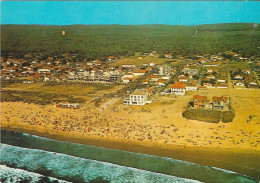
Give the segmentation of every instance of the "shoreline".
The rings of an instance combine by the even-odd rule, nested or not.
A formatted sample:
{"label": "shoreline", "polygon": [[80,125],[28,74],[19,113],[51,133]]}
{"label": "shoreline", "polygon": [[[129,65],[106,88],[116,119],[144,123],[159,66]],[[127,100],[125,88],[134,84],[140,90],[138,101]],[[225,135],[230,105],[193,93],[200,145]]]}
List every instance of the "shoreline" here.
{"label": "shoreline", "polygon": [[79,136],[77,137],[72,134],[65,134],[63,135],[55,133],[49,133],[47,129],[45,131],[35,130],[31,130],[19,127],[19,128],[10,127],[6,126],[7,127],[1,127],[2,130],[13,131],[17,132],[26,133],[55,140],[81,144],[105,148],[114,149],[132,152],[137,153],[153,155],[162,157],[166,157],[186,161],[203,165],[216,167],[225,169],[229,170],[255,178],[260,180],[260,171],[258,163],[260,159],[260,152],[256,150],[236,148],[225,148],[203,147],[196,147],[176,145],[171,145],[155,143],[137,142],[123,140],[114,138],[94,137]]}

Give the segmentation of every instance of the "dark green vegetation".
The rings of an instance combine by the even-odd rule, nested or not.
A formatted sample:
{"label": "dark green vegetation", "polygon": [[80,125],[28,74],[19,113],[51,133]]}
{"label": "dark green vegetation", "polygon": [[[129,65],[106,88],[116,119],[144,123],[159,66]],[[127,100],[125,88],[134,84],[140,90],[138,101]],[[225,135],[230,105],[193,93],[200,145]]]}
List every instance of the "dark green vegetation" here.
{"label": "dark green vegetation", "polygon": [[234,112],[232,110],[230,111],[223,111],[213,110],[195,109],[186,109],[188,110],[184,111],[182,115],[186,118],[192,120],[197,120],[206,122],[217,123],[221,121],[225,123],[228,122],[232,122],[232,121],[235,116]]}
{"label": "dark green vegetation", "polygon": [[[258,24],[221,24],[207,25],[185,26],[161,25],[82,25],[60,26],[30,25],[1,25],[2,56],[6,56],[11,53],[16,57],[21,58],[26,53],[44,53],[40,59],[45,59],[47,55],[57,55],[63,53],[67,53],[76,54],[78,60],[85,58],[92,59],[104,57],[111,55],[120,56],[125,55],[127,56],[134,55],[134,52],[150,52],[154,50],[161,54],[175,51],[176,54],[183,54],[187,56],[191,56],[195,53],[210,53],[212,54],[230,50],[241,53],[246,56],[259,56],[260,36],[260,29]],[[66,33],[63,37],[61,33],[64,30]],[[194,33],[198,30],[197,34]]]}

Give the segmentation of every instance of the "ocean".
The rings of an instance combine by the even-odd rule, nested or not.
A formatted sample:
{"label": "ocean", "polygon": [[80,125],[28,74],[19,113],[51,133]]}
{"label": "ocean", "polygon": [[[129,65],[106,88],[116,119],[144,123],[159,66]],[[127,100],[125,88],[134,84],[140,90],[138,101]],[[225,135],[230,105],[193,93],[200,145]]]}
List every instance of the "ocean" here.
{"label": "ocean", "polygon": [[139,183],[163,183],[174,182],[184,183],[188,182],[237,183],[254,183],[258,181],[250,177],[219,168],[201,165],[194,163],[163,157],[117,150],[85,145],[54,140],[29,134],[1,130],[2,141],[1,148],[1,164],[5,166],[0,166],[1,174],[1,178],[2,182],[20,182],[24,179],[34,182],[42,182],[43,179],[52,182],[100,182],[122,183],[126,182]]}

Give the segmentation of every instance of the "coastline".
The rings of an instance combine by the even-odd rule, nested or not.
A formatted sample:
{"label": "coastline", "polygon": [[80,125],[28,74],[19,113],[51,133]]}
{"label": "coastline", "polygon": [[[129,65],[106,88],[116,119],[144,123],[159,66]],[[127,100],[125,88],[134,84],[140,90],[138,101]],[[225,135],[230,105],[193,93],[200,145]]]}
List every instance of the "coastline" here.
{"label": "coastline", "polygon": [[55,140],[64,141],[68,142],[100,147],[120,150],[138,153],[153,155],[172,158],[195,163],[203,165],[211,166],[221,168],[243,174],[260,180],[259,172],[260,172],[257,162],[259,162],[260,158],[260,152],[255,150],[245,149],[226,148],[202,147],[195,147],[175,145],[171,145],[155,143],[136,142],[113,138],[106,138],[79,136],[74,136],[71,134],[62,135],[57,133],[49,133],[46,128],[46,131],[42,130],[31,130],[23,128],[5,127],[2,126],[1,129],[11,131],[26,133],[39,136],[44,137]]}
{"label": "coastline", "polygon": [[[41,106],[36,104],[23,102],[1,102],[1,128],[8,130],[28,133],[57,140],[77,143],[94,146],[160,156],[172,158],[204,165],[216,167],[232,171],[255,178],[260,180],[260,170],[259,121],[260,117],[258,113],[256,101],[260,96],[259,91],[244,92],[239,90],[228,90],[229,94],[233,96],[232,103],[236,111],[236,115],[232,123],[225,123],[221,122],[217,124],[185,119],[181,114],[186,108],[186,104],[190,101],[191,95],[187,95],[171,99],[172,103],[168,105],[164,105],[163,101],[169,101],[169,97],[161,97],[150,105],[144,106],[126,106],[122,104],[122,99],[118,98],[109,99],[107,98],[102,99],[100,105],[96,106],[94,102],[89,101],[83,105],[80,109],[75,110],[71,109],[55,108],[51,105]],[[214,95],[220,96],[226,94],[224,90],[214,90]],[[198,91],[202,95],[207,95],[213,92],[208,91]],[[249,116],[255,117],[249,120]]]}

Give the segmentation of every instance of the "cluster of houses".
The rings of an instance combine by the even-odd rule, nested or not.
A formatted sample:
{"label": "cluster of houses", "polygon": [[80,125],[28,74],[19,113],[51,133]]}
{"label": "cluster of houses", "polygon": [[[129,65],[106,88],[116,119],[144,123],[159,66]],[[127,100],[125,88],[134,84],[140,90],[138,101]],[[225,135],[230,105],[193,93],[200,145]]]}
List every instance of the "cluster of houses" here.
{"label": "cluster of houses", "polygon": [[210,97],[198,95],[194,95],[193,97],[192,104],[193,109],[209,109],[226,110],[230,110],[230,102],[229,97],[225,96],[216,96]]}
{"label": "cluster of houses", "polygon": [[88,62],[76,62],[72,61],[73,57],[69,57],[68,55],[64,54],[62,58],[47,57],[46,59],[42,60],[37,57],[39,56],[34,56],[33,60],[30,56],[30,59],[26,58],[26,54],[24,59],[17,59],[10,57],[6,59],[1,57],[2,62],[4,60],[6,61],[1,63],[2,70],[1,73],[1,80],[21,80],[25,83],[30,83],[38,81],[55,81],[55,82],[72,80],[70,81],[83,80],[89,82],[115,82],[120,74],[120,72],[113,67],[108,66],[108,62],[113,62],[116,58],[113,56],[108,57],[106,60],[96,60]]}
{"label": "cluster of houses", "polygon": [[138,78],[145,75],[149,72],[150,72],[155,69],[156,64],[152,62],[148,64],[144,64],[140,66],[138,66],[134,64],[123,64],[121,67],[123,73],[121,78],[121,82],[125,84],[132,83],[130,82],[135,82]]}
{"label": "cluster of houses", "polygon": [[245,70],[238,69],[230,71],[230,73],[234,88],[246,88],[244,87],[251,88],[259,88],[258,82],[254,73],[253,73],[249,70]]}
{"label": "cluster of houses", "polygon": [[204,80],[202,82],[202,86],[206,88],[228,88],[228,72],[226,71],[221,71],[220,69],[216,68],[209,68],[205,70],[207,71],[206,72]]}
{"label": "cluster of houses", "polygon": [[178,76],[178,82],[183,85],[185,86],[186,91],[194,91],[198,89],[198,87],[199,69],[193,65],[191,65],[187,64],[183,69],[181,74],[179,75]]}
{"label": "cluster of houses", "polygon": [[173,74],[174,75],[176,71],[170,67],[166,65],[161,65],[163,66],[159,66],[154,69],[154,72],[147,77],[143,79],[142,80],[142,84],[145,85],[149,85],[159,87],[163,87],[167,85]]}

